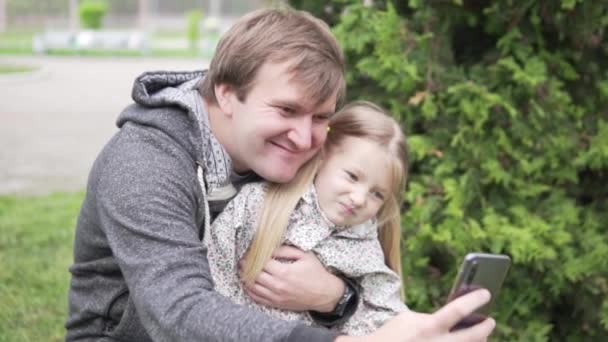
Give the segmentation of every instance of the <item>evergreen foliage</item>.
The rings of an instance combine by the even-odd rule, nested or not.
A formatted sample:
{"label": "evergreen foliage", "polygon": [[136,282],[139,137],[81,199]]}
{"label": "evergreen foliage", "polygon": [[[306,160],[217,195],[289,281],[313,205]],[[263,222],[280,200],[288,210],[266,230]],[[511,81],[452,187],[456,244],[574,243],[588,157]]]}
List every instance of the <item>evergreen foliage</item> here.
{"label": "evergreen foliage", "polygon": [[202,16],[202,12],[199,10],[191,10],[186,13],[186,17],[187,27],[186,31],[187,33],[187,37],[191,50],[196,50],[200,37],[200,30],[199,26]]}
{"label": "evergreen foliage", "polygon": [[80,3],[79,8],[79,13],[81,24],[84,28],[91,29],[100,29],[102,25],[103,18],[107,12],[108,7],[106,2],[102,0],[85,0]]}
{"label": "evergreen foliage", "polygon": [[411,172],[403,213],[403,267],[407,304],[415,310],[431,311],[442,305],[464,254],[473,250],[511,255],[513,264],[494,311],[497,322],[496,341],[608,341],[608,2],[591,0],[521,1],[443,0],[376,1],[366,8],[360,0],[333,1],[344,9],[333,25],[347,56],[349,98],[376,101],[400,119],[409,137]]}

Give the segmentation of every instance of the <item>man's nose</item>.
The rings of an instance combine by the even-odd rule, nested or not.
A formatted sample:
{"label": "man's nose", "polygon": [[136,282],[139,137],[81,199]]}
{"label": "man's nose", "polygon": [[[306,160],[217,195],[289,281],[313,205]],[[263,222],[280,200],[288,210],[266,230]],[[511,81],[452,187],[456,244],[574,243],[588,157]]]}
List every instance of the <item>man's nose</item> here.
{"label": "man's nose", "polygon": [[301,151],[310,149],[312,145],[312,117],[308,115],[303,115],[299,117],[293,119],[291,130],[288,133],[288,138],[294,145],[297,150]]}

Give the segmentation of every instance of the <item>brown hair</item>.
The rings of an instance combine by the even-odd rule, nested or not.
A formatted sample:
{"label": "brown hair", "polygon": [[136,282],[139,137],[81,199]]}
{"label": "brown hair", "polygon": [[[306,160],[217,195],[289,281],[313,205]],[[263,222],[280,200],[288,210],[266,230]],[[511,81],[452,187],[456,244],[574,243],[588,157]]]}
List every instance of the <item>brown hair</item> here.
{"label": "brown hair", "polygon": [[222,37],[219,42],[205,78],[199,89],[202,96],[213,104],[217,103],[214,86],[225,83],[233,88],[241,102],[245,101],[260,67],[267,62],[275,63],[290,62],[289,72],[293,75],[293,80],[303,87],[304,96],[315,101],[315,106],[324,102],[337,92],[337,104],[341,103],[345,95],[344,58],[341,48],[329,28],[325,23],[306,12],[288,9],[261,9],[247,14],[237,21]]}
{"label": "brown hair", "polygon": [[[376,105],[369,102],[357,101],[346,106],[331,118],[330,125],[331,129],[322,153],[330,153],[341,144],[346,137],[357,137],[375,142],[382,147],[393,157],[389,171],[393,193],[385,201],[377,215],[380,242],[385,256],[385,263],[401,277],[401,239],[400,204],[408,174],[408,163],[406,138],[397,121]],[[320,164],[320,156],[317,156],[302,167],[291,182],[283,184],[269,183],[256,234],[245,259],[244,278],[245,282],[253,282],[266,263],[271,257],[272,253],[282,242],[289,218],[298,201],[312,182]]]}

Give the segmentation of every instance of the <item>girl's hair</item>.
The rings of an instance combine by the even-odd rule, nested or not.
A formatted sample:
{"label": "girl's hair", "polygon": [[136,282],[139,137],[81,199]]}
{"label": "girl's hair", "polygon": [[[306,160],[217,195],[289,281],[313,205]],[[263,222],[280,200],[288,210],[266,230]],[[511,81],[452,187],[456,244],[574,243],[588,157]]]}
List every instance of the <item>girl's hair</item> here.
{"label": "girl's hair", "polygon": [[389,169],[390,184],[393,190],[392,196],[388,196],[379,211],[377,216],[379,231],[379,238],[385,257],[385,263],[401,277],[401,244],[400,205],[408,172],[408,164],[406,139],[398,122],[377,105],[363,101],[358,101],[349,104],[333,116],[330,122],[330,129],[323,151],[304,165],[298,172],[292,181],[284,184],[270,183],[267,189],[257,231],[245,259],[244,270],[244,281],[251,284],[271,257],[274,250],[282,244],[290,216],[299,201],[312,182],[320,165],[323,153],[331,154],[332,150],[341,145],[345,137],[356,137],[375,142],[392,156]]}

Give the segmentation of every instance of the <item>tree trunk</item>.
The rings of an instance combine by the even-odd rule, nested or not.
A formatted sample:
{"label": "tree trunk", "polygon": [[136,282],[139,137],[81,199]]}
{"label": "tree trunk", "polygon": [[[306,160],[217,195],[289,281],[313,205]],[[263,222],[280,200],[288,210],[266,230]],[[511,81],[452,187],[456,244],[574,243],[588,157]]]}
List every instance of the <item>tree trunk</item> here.
{"label": "tree trunk", "polygon": [[78,4],[78,0],[69,0],[69,27],[70,31],[74,32],[78,30],[79,28]]}
{"label": "tree trunk", "polygon": [[138,26],[140,30],[145,31],[147,28],[150,7],[149,6],[149,0],[138,0]]}

